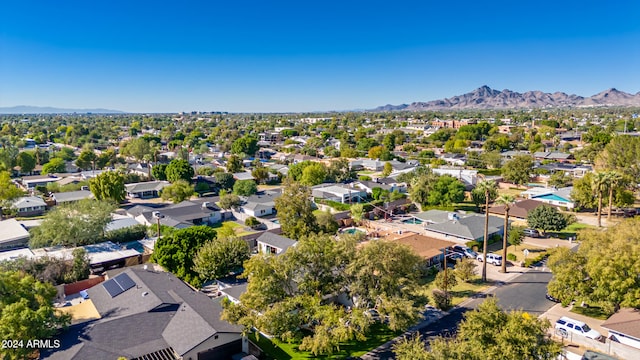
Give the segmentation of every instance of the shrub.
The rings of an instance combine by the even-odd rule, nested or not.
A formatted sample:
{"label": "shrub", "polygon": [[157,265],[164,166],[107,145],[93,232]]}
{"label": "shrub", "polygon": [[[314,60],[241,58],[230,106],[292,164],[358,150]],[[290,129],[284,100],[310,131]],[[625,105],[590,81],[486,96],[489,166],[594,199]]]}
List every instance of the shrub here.
{"label": "shrub", "polygon": [[434,303],[436,307],[442,310],[446,310],[450,308],[451,304],[451,298],[449,294],[444,292],[444,291],[438,289],[434,289],[433,291],[432,289],[432,298]]}
{"label": "shrub", "polygon": [[478,251],[481,247],[482,246],[482,242],[478,241],[470,241],[465,244],[465,245],[470,248],[474,250],[474,251]]}
{"label": "shrub", "polygon": [[512,253],[508,253],[507,256],[507,260],[512,261],[516,261],[517,259],[516,255]]}
{"label": "shrub", "polygon": [[566,223],[566,226],[568,226],[577,222],[577,218],[575,214],[569,213],[563,213]]}
{"label": "shrub", "polygon": [[260,220],[259,222],[255,217],[250,217],[245,220],[245,225],[248,226],[252,227],[260,224]]}
{"label": "shrub", "polygon": [[[147,232],[147,227],[142,224],[110,231],[105,234],[106,239],[116,243],[120,243],[134,241],[144,238]],[[154,230],[156,229],[154,226]]]}
{"label": "shrub", "polygon": [[489,245],[500,241],[502,240],[502,237],[498,234],[494,234],[489,237],[489,241],[488,243]]}
{"label": "shrub", "polygon": [[549,254],[545,252],[544,252],[533,258],[527,258],[524,263],[524,267],[529,267],[536,263],[537,263],[543,260],[547,257],[549,256]]}
{"label": "shrub", "polygon": [[365,175],[362,175],[357,178],[361,181],[370,181],[373,179],[369,176]]}

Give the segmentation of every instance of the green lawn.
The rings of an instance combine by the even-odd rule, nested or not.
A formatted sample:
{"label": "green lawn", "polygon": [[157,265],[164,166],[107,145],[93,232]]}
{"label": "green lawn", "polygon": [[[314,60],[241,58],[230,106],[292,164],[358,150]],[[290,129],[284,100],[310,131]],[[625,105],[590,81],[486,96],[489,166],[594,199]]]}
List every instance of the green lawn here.
{"label": "green lawn", "polygon": [[[450,293],[452,297],[452,306],[456,306],[465,300],[479,293],[493,284],[490,282],[482,283],[480,277],[476,277],[467,282],[463,282],[459,280],[457,285],[450,289]],[[433,281],[436,275],[431,275],[421,279],[421,283],[424,284],[422,291],[420,291],[419,295],[431,298],[431,291],[435,288]],[[453,269],[449,269],[450,272]]]}
{"label": "green lawn", "polygon": [[601,308],[597,307],[588,307],[576,306],[574,305],[570,311],[574,313],[580,314],[586,316],[602,320],[606,320],[611,314],[604,312]]}
{"label": "green lawn", "polygon": [[255,333],[249,336],[250,340],[256,342],[259,347],[264,351],[266,359],[271,360],[306,359],[343,359],[350,356],[360,356],[396,337],[402,333],[401,331],[391,331],[386,325],[378,324],[373,324],[370,330],[370,333],[365,341],[352,340],[341,345],[339,350],[332,355],[322,356],[314,356],[308,352],[298,350],[299,343],[286,343],[273,339],[269,339],[263,336],[258,336],[257,341]]}
{"label": "green lawn", "polygon": [[588,229],[596,229],[596,227],[587,224],[579,223],[573,223],[562,230],[557,232],[549,232],[551,233],[556,237],[562,239],[566,239],[570,237],[576,238],[575,237],[577,236],[577,232],[581,230]]}

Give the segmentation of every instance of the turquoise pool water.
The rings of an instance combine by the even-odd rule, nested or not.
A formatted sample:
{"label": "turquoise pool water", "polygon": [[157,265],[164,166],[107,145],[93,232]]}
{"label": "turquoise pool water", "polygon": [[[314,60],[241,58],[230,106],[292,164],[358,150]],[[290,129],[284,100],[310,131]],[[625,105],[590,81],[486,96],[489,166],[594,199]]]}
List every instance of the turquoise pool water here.
{"label": "turquoise pool water", "polygon": [[406,224],[422,224],[423,222],[422,220],[414,218],[410,219],[404,220],[402,222]]}
{"label": "turquoise pool water", "polygon": [[355,228],[351,228],[343,231],[343,233],[353,234],[360,233],[364,233],[363,231]]}
{"label": "turquoise pool water", "polygon": [[554,201],[562,202],[566,202],[567,200],[558,196],[554,194],[549,194],[547,195],[540,196],[533,198],[536,199],[544,199]]}

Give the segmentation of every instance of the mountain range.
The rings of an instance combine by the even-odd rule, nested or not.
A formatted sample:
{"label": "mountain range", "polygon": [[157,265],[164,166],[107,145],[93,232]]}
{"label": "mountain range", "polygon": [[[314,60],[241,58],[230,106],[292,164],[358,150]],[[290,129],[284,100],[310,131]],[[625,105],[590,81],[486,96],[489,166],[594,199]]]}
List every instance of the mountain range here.
{"label": "mountain range", "polygon": [[611,106],[640,106],[640,92],[631,94],[612,88],[589,97],[584,97],[576,95],[569,95],[563,92],[547,93],[539,91],[529,91],[522,93],[515,92],[507,89],[501,91],[493,89],[485,85],[469,93],[444,99],[425,102],[414,102],[410,104],[388,105],[378,107],[372,111],[390,111],[451,110],[476,109],[536,108],[555,107],[588,107]]}
{"label": "mountain range", "polygon": [[110,114],[123,113],[125,112],[117,110],[101,109],[70,109],[50,107],[39,107],[35,106],[19,105],[21,106],[5,107],[0,107],[0,114],[56,114],[77,113],[82,114],[91,113]]}

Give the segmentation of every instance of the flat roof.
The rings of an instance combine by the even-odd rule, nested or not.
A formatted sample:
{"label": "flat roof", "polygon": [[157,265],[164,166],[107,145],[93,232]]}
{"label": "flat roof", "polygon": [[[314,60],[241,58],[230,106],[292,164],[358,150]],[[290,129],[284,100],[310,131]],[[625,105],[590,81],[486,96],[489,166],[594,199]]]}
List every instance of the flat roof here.
{"label": "flat roof", "polygon": [[20,248],[22,249],[18,249],[0,252],[0,261],[10,260],[14,260],[18,258],[18,257],[33,258],[34,256],[33,252],[28,248]]}
{"label": "flat roof", "polygon": [[30,237],[29,236],[29,233],[17,220],[13,219],[9,219],[0,221],[0,243],[14,241]]}

